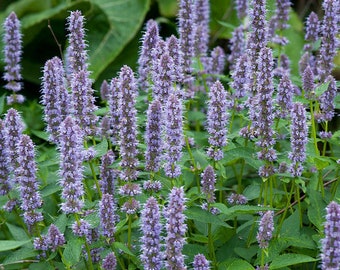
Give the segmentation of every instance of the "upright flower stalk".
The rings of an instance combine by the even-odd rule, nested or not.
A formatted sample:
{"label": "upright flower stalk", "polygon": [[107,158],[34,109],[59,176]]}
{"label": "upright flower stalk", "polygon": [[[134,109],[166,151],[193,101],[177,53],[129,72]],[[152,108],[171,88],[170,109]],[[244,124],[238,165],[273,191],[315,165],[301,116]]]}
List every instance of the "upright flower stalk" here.
{"label": "upright flower stalk", "polygon": [[[12,185],[10,179],[9,157],[9,151],[7,143],[2,143],[0,145],[0,195],[6,195],[12,189]],[[0,140],[1,142],[5,142],[6,140],[7,133],[6,132],[4,120],[0,119]]]}
{"label": "upright flower stalk", "polygon": [[24,96],[16,93],[22,89],[21,78],[22,80],[21,71],[21,67],[20,63],[22,52],[22,36],[20,28],[21,27],[20,22],[16,15],[13,11],[6,19],[3,26],[5,33],[3,37],[4,49],[4,60],[5,64],[3,78],[7,84],[3,87],[14,92],[9,96],[7,98],[7,103],[10,105],[14,103],[21,103],[25,100]]}
{"label": "upright flower stalk", "polygon": [[112,137],[111,139],[113,143],[118,144],[119,139],[120,121],[120,112],[119,108],[121,100],[121,94],[119,86],[119,79],[117,78],[113,78],[110,83],[109,88],[108,105],[109,103],[109,112],[110,124],[112,128]]}
{"label": "upright flower stalk", "polygon": [[81,198],[84,194],[83,183],[83,168],[82,164],[83,160],[83,134],[80,128],[72,117],[68,116],[62,123],[60,127],[60,171],[59,173],[61,178],[60,183],[62,187],[62,197],[64,201],[61,205],[62,211],[67,214],[72,213],[80,213],[84,203]]}

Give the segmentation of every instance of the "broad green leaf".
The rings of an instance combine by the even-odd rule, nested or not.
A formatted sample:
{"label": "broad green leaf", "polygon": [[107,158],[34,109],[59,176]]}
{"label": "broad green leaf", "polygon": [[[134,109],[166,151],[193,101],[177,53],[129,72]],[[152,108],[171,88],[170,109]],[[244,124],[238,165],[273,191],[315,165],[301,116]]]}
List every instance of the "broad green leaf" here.
{"label": "broad green leaf", "polygon": [[1,115],[4,111],[4,107],[6,95],[4,93],[0,98],[0,113]]}
{"label": "broad green leaf", "polygon": [[312,223],[314,225],[318,228],[319,231],[322,231],[323,229],[324,218],[326,213],[325,212],[326,203],[324,202],[320,193],[320,192],[310,189],[308,189],[310,204],[308,208],[307,214],[309,219]]}
{"label": "broad green leaf", "polygon": [[223,161],[228,163],[243,158],[245,161],[246,165],[248,165],[256,169],[258,169],[262,164],[262,162],[256,158],[255,157],[255,152],[253,148],[245,147],[238,147],[225,151],[225,152]]}
{"label": "broad green leaf", "polygon": [[35,258],[38,254],[38,252],[32,248],[28,248],[24,247],[13,252],[9,255],[6,258],[3,263],[3,265],[7,265],[16,263],[22,260],[24,260],[30,258]]}
{"label": "broad green leaf", "polygon": [[96,157],[100,157],[107,153],[108,147],[108,143],[106,139],[103,139],[100,143],[95,146],[94,148],[96,152],[95,158]]}
{"label": "broad green leaf", "polygon": [[141,26],[150,4],[150,0],[127,0],[123,1],[119,0],[92,0],[91,2],[99,10],[93,14],[87,25],[90,63],[90,68],[92,71],[92,76],[95,80],[101,72],[112,62],[134,36]]}
{"label": "broad green leaf", "polygon": [[285,267],[292,265],[299,265],[297,264],[312,262],[317,261],[317,259],[311,257],[303,254],[284,254],[274,258],[274,259],[270,265],[270,270],[277,269]]}
{"label": "broad green leaf", "polygon": [[59,215],[59,216],[54,223],[58,228],[60,231],[60,232],[64,233],[65,230],[68,222],[68,218],[67,218],[66,214],[63,214]]}
{"label": "broad green leaf", "polygon": [[294,236],[294,237],[299,235],[300,221],[299,211],[297,209],[294,213],[284,220],[280,233],[282,237],[290,236]]}
{"label": "broad green leaf", "polygon": [[20,241],[10,240],[0,240],[0,252],[15,249],[24,245],[31,242],[31,240]]}
{"label": "broad green leaf", "polygon": [[185,214],[188,219],[190,219],[205,223],[209,223],[212,224],[226,227],[230,228],[231,227],[217,216],[210,213],[209,212],[197,207],[191,207],[185,211]]}
{"label": "broad green leaf", "polygon": [[20,227],[10,224],[11,223],[6,223],[7,226],[14,239],[18,241],[27,240],[29,240],[30,239],[28,235],[26,234],[25,230]]}
{"label": "broad green leaf", "polygon": [[120,250],[129,255],[134,256],[135,256],[129,249],[126,245],[120,242],[114,242],[113,244],[115,248]]}
{"label": "broad green leaf", "polygon": [[228,216],[230,216],[237,213],[251,214],[255,213],[269,210],[273,210],[273,208],[267,207],[258,206],[244,205],[239,205],[233,206],[229,208],[225,205],[221,203],[214,203],[213,206],[219,209],[221,212],[222,213]]}
{"label": "broad green leaf", "polygon": [[44,140],[47,141],[48,141],[49,135],[47,132],[43,131],[35,130],[31,130],[31,133],[39,138]]}
{"label": "broad green leaf", "polygon": [[[30,264],[29,269],[32,270],[52,270],[56,268],[52,267],[52,266],[50,262],[37,262],[39,263],[34,263]],[[62,269],[65,267],[61,268]]]}
{"label": "broad green leaf", "polygon": [[322,94],[328,90],[328,85],[329,87],[330,82],[325,82],[327,83],[323,83],[315,88],[315,91],[314,89],[316,97],[320,97]]}
{"label": "broad green leaf", "polygon": [[50,196],[50,195],[60,191],[61,190],[61,186],[56,183],[51,183],[53,184],[50,184],[44,187],[41,191],[41,193],[42,197],[46,197]]}
{"label": "broad green leaf", "polygon": [[62,259],[64,264],[67,266],[70,266],[75,264],[79,262],[82,248],[83,243],[84,242],[79,239],[70,239],[65,246]]}
{"label": "broad green leaf", "polygon": [[175,17],[177,13],[178,9],[177,0],[157,0],[158,4],[159,10],[162,16],[169,17]]}
{"label": "broad green leaf", "polygon": [[232,258],[223,262],[218,266],[218,270],[254,270],[254,267],[246,261],[241,259]]}

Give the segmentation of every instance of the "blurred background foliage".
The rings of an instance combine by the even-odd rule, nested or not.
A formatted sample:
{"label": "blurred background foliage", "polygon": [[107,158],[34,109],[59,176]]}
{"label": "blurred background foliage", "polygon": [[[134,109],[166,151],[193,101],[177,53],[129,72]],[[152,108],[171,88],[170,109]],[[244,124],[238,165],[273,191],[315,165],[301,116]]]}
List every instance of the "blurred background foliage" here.
{"label": "blurred background foliage", "polygon": [[[178,5],[177,0],[16,0],[0,0],[0,21],[1,25],[11,11],[15,11],[22,23],[23,45],[22,73],[24,80],[24,89],[23,94],[30,99],[39,99],[40,86],[43,66],[46,61],[54,56],[63,56],[67,43],[66,19],[70,11],[80,9],[86,18],[86,23],[90,68],[94,82],[94,88],[98,90],[103,80],[109,80],[115,76],[122,65],[126,64],[135,69],[139,50],[140,42],[145,22],[151,18],[156,19],[160,24],[160,34],[165,37],[176,33],[176,17]],[[284,33],[291,42],[286,48],[286,52],[292,61],[293,75],[298,75],[298,60],[301,55],[301,49],[303,45],[303,24],[304,18],[312,10],[322,16],[321,1],[300,0],[293,2],[290,23],[291,27]],[[211,0],[211,47],[218,45],[222,46],[227,53],[229,49],[229,39],[234,28],[240,24],[234,10],[233,0]],[[269,15],[274,9],[275,0],[268,0]],[[4,62],[1,56],[0,71],[3,72]],[[0,45],[1,53],[3,49],[2,39]],[[4,35],[1,27],[0,36]],[[4,81],[0,81],[0,85],[4,85]]]}

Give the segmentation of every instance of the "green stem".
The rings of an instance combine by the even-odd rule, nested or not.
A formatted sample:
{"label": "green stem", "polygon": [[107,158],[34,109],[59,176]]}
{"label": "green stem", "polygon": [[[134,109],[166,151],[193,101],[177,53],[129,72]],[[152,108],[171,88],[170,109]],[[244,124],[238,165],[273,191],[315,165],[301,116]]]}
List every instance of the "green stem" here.
{"label": "green stem", "polygon": [[213,240],[212,234],[211,223],[208,223],[208,245],[210,258],[212,259],[214,267],[216,267],[216,259]]}
{"label": "green stem", "polygon": [[314,144],[315,151],[316,155],[319,155],[319,152],[317,144],[316,131],[316,123],[314,115],[314,105],[312,101],[310,101],[310,110],[311,116],[312,132],[312,137]]}

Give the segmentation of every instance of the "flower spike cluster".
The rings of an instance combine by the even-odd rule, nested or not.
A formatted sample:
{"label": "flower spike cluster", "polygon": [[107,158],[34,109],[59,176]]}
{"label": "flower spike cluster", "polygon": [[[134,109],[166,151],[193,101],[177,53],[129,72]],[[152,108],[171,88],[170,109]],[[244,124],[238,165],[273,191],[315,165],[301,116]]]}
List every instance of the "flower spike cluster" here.
{"label": "flower spike cluster", "polygon": [[[10,179],[9,156],[9,151],[7,143],[2,143],[0,145],[0,195],[6,195],[12,188],[11,182]],[[0,119],[0,140],[1,142],[5,142],[6,140],[7,133],[6,132],[4,120]]]}
{"label": "flower spike cluster", "polygon": [[269,244],[269,242],[272,238],[274,229],[274,222],[273,220],[274,216],[274,212],[272,211],[266,211],[262,216],[259,225],[259,229],[256,237],[259,245],[261,249],[267,248]]}
{"label": "flower spike cluster", "polygon": [[199,254],[195,255],[193,264],[194,270],[209,270],[210,268],[210,264],[208,260],[207,260],[203,254]]}

